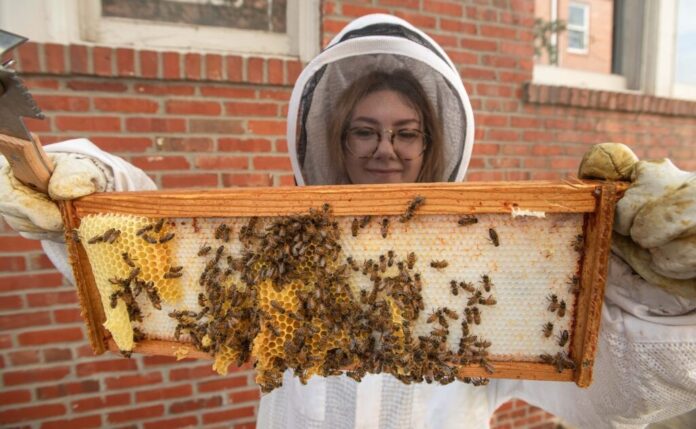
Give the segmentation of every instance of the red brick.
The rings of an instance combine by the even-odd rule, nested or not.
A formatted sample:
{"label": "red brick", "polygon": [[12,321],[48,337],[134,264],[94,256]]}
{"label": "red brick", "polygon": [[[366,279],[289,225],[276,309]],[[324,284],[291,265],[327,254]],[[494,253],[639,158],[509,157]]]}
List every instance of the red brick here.
{"label": "red brick", "polygon": [[233,103],[225,103],[226,114],[233,116],[278,116],[278,106],[273,103],[249,103],[235,102]]}
{"label": "red brick", "polygon": [[234,429],[254,429],[257,427],[256,422],[251,421],[253,422],[249,422],[239,423],[234,425]]}
{"label": "red brick", "polygon": [[39,95],[34,95],[35,102],[45,111],[72,111],[83,112],[89,110],[89,98],[85,97],[73,97],[65,95],[54,96],[52,95]]}
{"label": "red brick", "polygon": [[507,126],[508,122],[508,115],[499,115],[485,114],[481,113],[476,116],[476,125],[480,126],[501,127]]}
{"label": "red brick", "polygon": [[70,45],[69,49],[70,59],[70,71],[74,74],[85,74],[89,72],[89,68],[87,47],[82,45]]}
{"label": "red brick", "polygon": [[133,408],[123,411],[109,413],[107,420],[111,423],[119,423],[162,416],[164,412],[164,405],[155,405],[153,406]]}
{"label": "red brick", "polygon": [[276,135],[281,136],[285,135],[286,129],[286,121],[259,120],[249,120],[248,123],[248,127],[250,132],[255,134],[266,135]]}
{"label": "red brick", "polygon": [[220,103],[204,101],[184,100],[168,100],[165,105],[166,113],[171,114],[217,116],[221,114],[221,108]]}
{"label": "red brick", "polygon": [[76,373],[78,377],[82,377],[91,376],[95,374],[110,372],[131,371],[139,369],[138,368],[136,360],[119,358],[117,359],[102,361],[94,361],[82,363],[78,363],[76,367]]}
{"label": "red brick", "polygon": [[242,124],[242,121],[229,119],[190,119],[189,122],[190,132],[193,133],[222,134],[239,134],[244,133],[245,130]]}
{"label": "red brick", "polygon": [[46,79],[34,78],[23,76],[22,80],[25,86],[30,90],[35,89],[49,89],[54,90],[59,88],[59,82],[54,79]]}
{"label": "red brick", "polygon": [[12,341],[12,335],[10,334],[0,334],[0,349],[6,349],[12,347],[13,342]]}
{"label": "red brick", "polygon": [[497,39],[506,39],[515,40],[517,37],[517,30],[513,28],[483,24],[479,25],[480,34],[485,37],[489,37]]}
{"label": "red brick", "polygon": [[36,389],[37,397],[39,400],[51,399],[59,397],[70,396],[85,393],[91,393],[98,392],[100,388],[99,380],[84,380],[83,381],[50,385],[48,386],[40,387]]}
{"label": "red brick", "polygon": [[135,75],[135,52],[133,49],[125,48],[116,48],[116,74],[119,76],[125,76],[129,77]]}
{"label": "red brick", "polygon": [[206,79],[211,80],[223,80],[222,56],[215,54],[207,54],[205,57]]}
{"label": "red brick", "polygon": [[157,95],[194,95],[195,89],[193,86],[168,84],[164,85],[156,84],[146,84],[136,83],[134,86],[134,91],[139,93]]}
{"label": "red brick", "polygon": [[134,98],[126,98],[120,97],[118,98],[94,98],[94,103],[95,109],[103,111],[112,112],[137,113],[156,113],[160,105],[156,102],[148,99]]}
{"label": "red brick", "polygon": [[26,389],[22,390],[4,390],[0,392],[0,403],[3,407],[14,404],[25,403],[31,401],[31,391]]}
{"label": "red brick", "polygon": [[28,384],[51,381],[60,380],[69,375],[71,369],[67,366],[52,366],[54,367],[40,368],[35,368],[30,370],[10,371],[3,372],[3,381],[6,386],[24,384]]}
{"label": "red brick", "polygon": [[295,179],[296,178],[292,175],[282,175],[279,177],[279,181],[278,185],[281,186],[296,186]]}
{"label": "red brick", "polygon": [[260,400],[260,391],[257,387],[255,389],[236,392],[231,392],[228,396],[230,403],[239,403],[252,401],[256,401]]}
{"label": "red brick", "polygon": [[22,333],[17,336],[20,345],[37,345],[76,341],[81,341],[84,339],[81,329],[77,327],[71,328],[52,329],[44,329],[40,331]]}
{"label": "red brick", "polygon": [[165,52],[162,54],[163,68],[163,77],[166,79],[181,79],[181,66],[180,68],[181,59],[180,54],[176,52]]}
{"label": "red brick", "polygon": [[46,312],[24,312],[8,314],[0,314],[0,330],[14,330],[29,327],[47,325],[51,324],[50,312],[44,311]]}
{"label": "red brick", "polygon": [[122,406],[130,404],[130,393],[123,393],[119,394],[115,394],[101,397],[95,397],[77,400],[72,402],[71,403],[70,407],[73,412],[80,413],[99,409]]}
{"label": "red brick", "polygon": [[249,165],[249,161],[248,157],[234,157],[214,155],[215,156],[200,156],[196,158],[195,164],[197,168],[214,170],[219,169],[248,169]]}
{"label": "red brick", "polygon": [[19,64],[19,68],[23,73],[41,72],[38,44],[34,42],[26,42],[17,49]]}
{"label": "red brick", "polygon": [[540,119],[527,117],[520,117],[512,116],[511,119],[511,126],[518,128],[539,128],[542,126],[542,122]]}
{"label": "red brick", "polygon": [[51,269],[51,270],[55,269],[53,264],[48,257],[44,254],[34,254],[29,257],[29,269],[34,270],[40,270]]}
{"label": "red brick", "polygon": [[186,413],[186,412],[208,408],[213,408],[222,406],[222,398],[219,396],[213,396],[215,397],[195,399],[185,401],[173,402],[169,407],[168,412],[174,414]]}
{"label": "red brick", "polygon": [[290,159],[286,156],[258,156],[253,159],[253,163],[254,169],[261,170],[291,170],[291,166]]}
{"label": "red brick", "polygon": [[185,74],[185,78],[193,80],[199,80],[201,77],[201,55],[196,53],[186,53],[184,57]]}
{"label": "red brick", "polygon": [[494,144],[478,143],[473,147],[473,152],[475,156],[480,156],[484,155],[486,156],[491,155],[495,155],[499,154],[500,150],[500,145]]}
{"label": "red brick", "polygon": [[101,416],[97,415],[90,416],[80,417],[69,419],[49,421],[41,424],[41,429],[61,429],[68,428],[72,429],[95,428],[102,427]]}
{"label": "red brick", "polygon": [[0,411],[0,421],[4,424],[8,424],[31,420],[37,420],[45,418],[53,417],[65,414],[66,410],[64,404],[43,404],[35,406],[9,409],[4,411]]}
{"label": "red brick", "polygon": [[94,73],[99,76],[112,76],[112,57],[113,52],[111,48],[100,46],[95,46],[92,50],[92,56],[94,67]]}
{"label": "red brick", "polygon": [[20,350],[15,352],[10,352],[9,356],[13,366],[31,365],[39,362],[39,350]]}
{"label": "red brick", "polygon": [[46,363],[56,362],[70,360],[72,359],[72,350],[68,349],[50,348],[48,349],[42,349],[43,358]]}
{"label": "red brick", "polygon": [[[171,356],[158,356],[154,355],[152,356],[143,356],[142,361],[145,366],[154,366],[169,365],[173,365],[177,364],[181,361],[176,358],[177,357]],[[195,361],[192,359],[183,359],[184,362]]]}
{"label": "red brick", "polygon": [[269,59],[267,63],[268,69],[268,84],[281,85],[284,83],[284,72],[283,61],[279,59]]}
{"label": "red brick", "polygon": [[29,130],[36,133],[46,131],[51,131],[51,126],[52,118],[49,117],[42,120],[41,119],[25,118],[23,119],[26,127]]}
{"label": "red brick", "polygon": [[406,20],[413,25],[422,29],[434,29],[436,25],[437,21],[434,17],[426,16],[421,13],[408,13],[400,11],[397,11],[393,14]]}
{"label": "red brick", "polygon": [[342,4],[342,11],[344,16],[354,17],[358,17],[369,14],[378,13],[391,13],[388,9],[384,8],[368,7],[359,5],[347,4]]}
{"label": "red brick", "polygon": [[445,31],[450,31],[455,32],[459,34],[477,34],[477,27],[475,24],[457,19],[447,19],[443,17],[440,17],[440,28]]}
{"label": "red brick", "polygon": [[241,419],[241,418],[254,416],[254,409],[253,405],[248,407],[245,407],[222,411],[208,413],[203,415],[203,423],[208,424],[220,422],[225,421],[233,421],[236,419]]}
{"label": "red brick", "polygon": [[131,161],[136,166],[146,171],[155,170],[168,170],[189,169],[190,165],[187,159],[182,156],[140,156],[138,157],[133,157]]}
{"label": "red brick", "polygon": [[93,136],[89,139],[100,148],[110,153],[117,152],[144,152],[152,147],[152,140],[144,137],[129,137],[125,136],[117,137],[99,137]]}
{"label": "red brick", "polygon": [[490,66],[498,68],[517,68],[517,60],[508,56],[498,55],[483,55],[481,59],[483,65]]}
{"label": "red brick", "polygon": [[0,296],[0,310],[20,310],[23,306],[23,302],[21,296],[17,295],[11,295],[7,296]]}
{"label": "red brick", "polygon": [[159,66],[158,61],[158,52],[144,50],[139,52],[140,68],[140,76],[147,78],[154,78],[158,77],[158,70]]}
{"label": "red brick", "polygon": [[185,132],[186,128],[186,123],[184,119],[172,118],[165,119],[163,118],[126,118],[126,130],[132,132],[165,132],[178,133]]}
{"label": "red brick", "polygon": [[81,81],[75,80],[67,82],[67,88],[78,91],[89,91],[112,92],[124,92],[127,90],[127,86],[123,83],[119,82],[105,81]]}
{"label": "red brick", "polygon": [[66,72],[65,61],[65,52],[64,45],[49,43],[45,43],[44,46],[45,71],[58,74]]}
{"label": "red brick", "polygon": [[563,152],[561,146],[543,145],[534,145],[532,149],[532,154],[538,156],[549,156],[558,155]]}
{"label": "red brick", "polygon": [[520,133],[516,131],[505,130],[491,129],[486,132],[486,140],[503,141],[515,141],[519,140]]}
{"label": "red brick", "polygon": [[338,34],[346,25],[349,22],[345,20],[337,20],[324,18],[322,21],[322,30],[326,33]]}
{"label": "red brick", "polygon": [[212,138],[200,137],[186,137],[182,138],[176,137],[162,137],[157,139],[157,147],[159,150],[170,151],[197,152],[212,152],[214,145]]}
{"label": "red brick", "polygon": [[221,151],[250,152],[271,152],[271,144],[270,140],[264,139],[248,139],[226,138],[220,138],[218,141],[218,149]]}
{"label": "red brick", "polygon": [[198,383],[198,392],[209,392],[243,386],[247,384],[247,376],[237,376],[229,377],[229,376],[224,379],[221,379]]}
{"label": "red brick", "polygon": [[104,380],[108,389],[116,389],[131,388],[133,387],[157,384],[162,382],[162,375],[158,372],[153,372],[153,373],[133,375],[117,377],[109,377]]}
{"label": "red brick", "polygon": [[51,272],[52,273],[32,274],[24,274],[0,276],[0,292],[19,291],[23,291],[28,289],[41,288],[54,288],[62,284],[62,277],[59,273]]}
{"label": "red brick", "polygon": [[261,58],[257,58],[253,57],[247,59],[247,81],[251,83],[260,83],[264,82],[264,63],[265,61]]}
{"label": "red brick", "polygon": [[193,396],[193,391],[192,387],[189,383],[184,385],[165,387],[159,387],[155,389],[136,392],[135,401],[136,403],[152,401],[158,401],[185,396]]}
{"label": "red brick", "polygon": [[302,71],[303,66],[301,62],[297,60],[288,60],[285,62],[286,74],[286,84],[294,85]]}
{"label": "red brick", "polygon": [[575,171],[579,165],[580,159],[578,158],[567,158],[555,157],[551,159],[551,168],[554,170],[558,170],[567,169]]}
{"label": "red brick", "polygon": [[226,68],[227,70],[227,80],[231,82],[241,82],[243,79],[243,57],[233,55],[229,55],[225,57]]}
{"label": "red brick", "polygon": [[[0,236],[0,252],[22,252],[32,250],[41,250],[41,242],[38,240],[31,240],[18,236]],[[0,283],[0,289],[2,287]]]}
{"label": "red brick", "polygon": [[237,98],[250,99],[256,98],[256,90],[249,88],[239,88],[223,86],[201,86],[200,89],[202,95],[206,96],[228,98]]}
{"label": "red brick", "polygon": [[494,40],[485,40],[470,38],[461,38],[460,41],[459,46],[463,48],[472,50],[476,51],[487,52],[496,52],[498,49],[498,42]]}
{"label": "red brick", "polygon": [[76,291],[70,290],[71,291],[55,292],[46,292],[30,294],[27,295],[27,301],[30,307],[39,307],[52,306],[58,304],[70,304],[78,302]]}
{"label": "red brick", "polygon": [[553,134],[551,132],[541,131],[525,131],[523,134],[523,140],[533,142],[550,142],[554,140]]}
{"label": "red brick", "polygon": [[170,370],[169,375],[170,382],[171,381],[193,380],[212,376],[218,374],[211,368],[210,364],[202,366],[183,368],[177,368]]}
{"label": "red brick", "polygon": [[183,416],[183,417],[161,420],[150,422],[145,422],[144,425],[145,429],[169,429],[189,427],[198,427],[198,420],[196,416]]}
{"label": "red brick", "polygon": [[228,187],[248,187],[271,186],[273,181],[272,176],[268,174],[259,173],[259,174],[222,174],[223,186]]}
{"label": "red brick", "polygon": [[58,116],[54,119],[58,130],[65,131],[79,131],[112,132],[121,130],[121,123],[120,118],[114,117],[86,116]]}
{"label": "red brick", "polygon": [[463,15],[463,9],[462,5],[454,2],[438,1],[429,0],[425,0],[423,6],[424,11],[429,12],[445,15],[451,17],[455,17]]}

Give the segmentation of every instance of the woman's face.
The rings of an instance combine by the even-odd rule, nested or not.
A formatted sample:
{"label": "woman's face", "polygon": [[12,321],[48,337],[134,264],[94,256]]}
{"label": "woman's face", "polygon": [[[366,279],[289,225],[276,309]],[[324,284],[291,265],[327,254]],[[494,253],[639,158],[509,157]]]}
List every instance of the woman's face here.
{"label": "woman's face", "polygon": [[371,128],[380,132],[380,138],[377,148],[372,157],[364,158],[359,158],[344,149],[345,166],[350,180],[354,184],[404,183],[416,182],[423,163],[423,155],[407,161],[402,160],[398,157],[390,140],[392,134],[382,130],[389,129],[395,131],[402,129],[422,129],[419,113],[397,92],[392,90],[380,90],[367,95],[356,104],[348,128],[363,127]]}

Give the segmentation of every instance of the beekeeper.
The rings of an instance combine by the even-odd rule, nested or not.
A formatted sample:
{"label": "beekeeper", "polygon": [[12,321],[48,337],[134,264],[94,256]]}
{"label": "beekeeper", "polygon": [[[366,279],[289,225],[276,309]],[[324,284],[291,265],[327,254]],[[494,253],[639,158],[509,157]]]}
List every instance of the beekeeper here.
{"label": "beekeeper", "polygon": [[[696,180],[696,174],[681,171],[668,160],[640,162],[628,148],[617,143],[594,146],[581,161],[580,176],[633,182],[617,207],[614,242],[606,288],[593,384],[584,390],[571,383],[494,380],[485,388],[457,382],[444,386],[424,383],[405,385],[389,375],[367,375],[360,384],[344,376],[310,379],[306,386],[286,371],[282,387],[262,397],[257,421],[260,428],[487,428],[491,414],[500,405],[515,396],[542,408],[581,428],[621,427],[636,428],[696,409]],[[387,15],[369,15],[351,22],[299,76],[291,98],[288,116],[288,146],[297,185],[463,180],[473,150],[474,122],[472,109],[456,67],[435,41],[403,20]],[[45,146],[57,165],[49,183],[49,196],[44,196],[18,183],[5,162],[0,169],[0,212],[9,224],[27,238],[41,239],[46,253],[65,276],[72,279],[62,239],[62,222],[54,200],[72,199],[95,192],[155,189],[144,172],[82,139]]]}

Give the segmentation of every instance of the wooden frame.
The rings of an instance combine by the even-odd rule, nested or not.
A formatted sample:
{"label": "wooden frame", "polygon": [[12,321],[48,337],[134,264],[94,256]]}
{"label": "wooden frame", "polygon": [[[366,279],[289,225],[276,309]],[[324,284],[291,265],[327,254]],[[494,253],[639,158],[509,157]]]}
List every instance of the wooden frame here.
{"label": "wooden frame", "polygon": [[[576,369],[557,372],[553,365],[530,362],[493,362],[497,373],[489,375],[479,366],[463,367],[460,374],[476,377],[520,378],[538,380],[573,381],[580,387],[590,386],[601,315],[615,203],[622,193],[624,185],[607,182],[535,182],[487,182],[456,184],[419,184],[348,186],[330,186],[194,191],[164,191],[97,194],[66,203],[61,207],[67,232],[79,227],[81,218],[96,213],[116,213],[155,217],[223,217],[278,216],[306,213],[308,208],[319,208],[325,203],[331,204],[335,216],[384,215],[399,215],[415,194],[424,196],[428,202],[417,214],[508,214],[516,210],[550,213],[585,213],[585,244],[575,322],[572,346]],[[84,248],[67,233],[67,241],[89,338],[95,353],[100,354],[107,350],[118,350],[103,324],[105,318],[100,299]],[[157,340],[144,340],[135,347],[135,352],[170,355],[178,348],[185,347],[190,350],[186,357],[206,358],[210,356],[182,343]]]}

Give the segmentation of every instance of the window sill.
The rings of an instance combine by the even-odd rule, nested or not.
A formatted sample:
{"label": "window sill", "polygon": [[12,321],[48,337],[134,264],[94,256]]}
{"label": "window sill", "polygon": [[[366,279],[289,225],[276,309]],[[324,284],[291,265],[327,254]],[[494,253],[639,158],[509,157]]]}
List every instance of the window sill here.
{"label": "window sill", "polygon": [[529,83],[525,83],[523,90],[523,101],[527,103],[549,105],[575,107],[597,110],[604,110],[622,112],[657,114],[667,116],[696,117],[696,101],[667,98],[640,94],[564,86]]}

